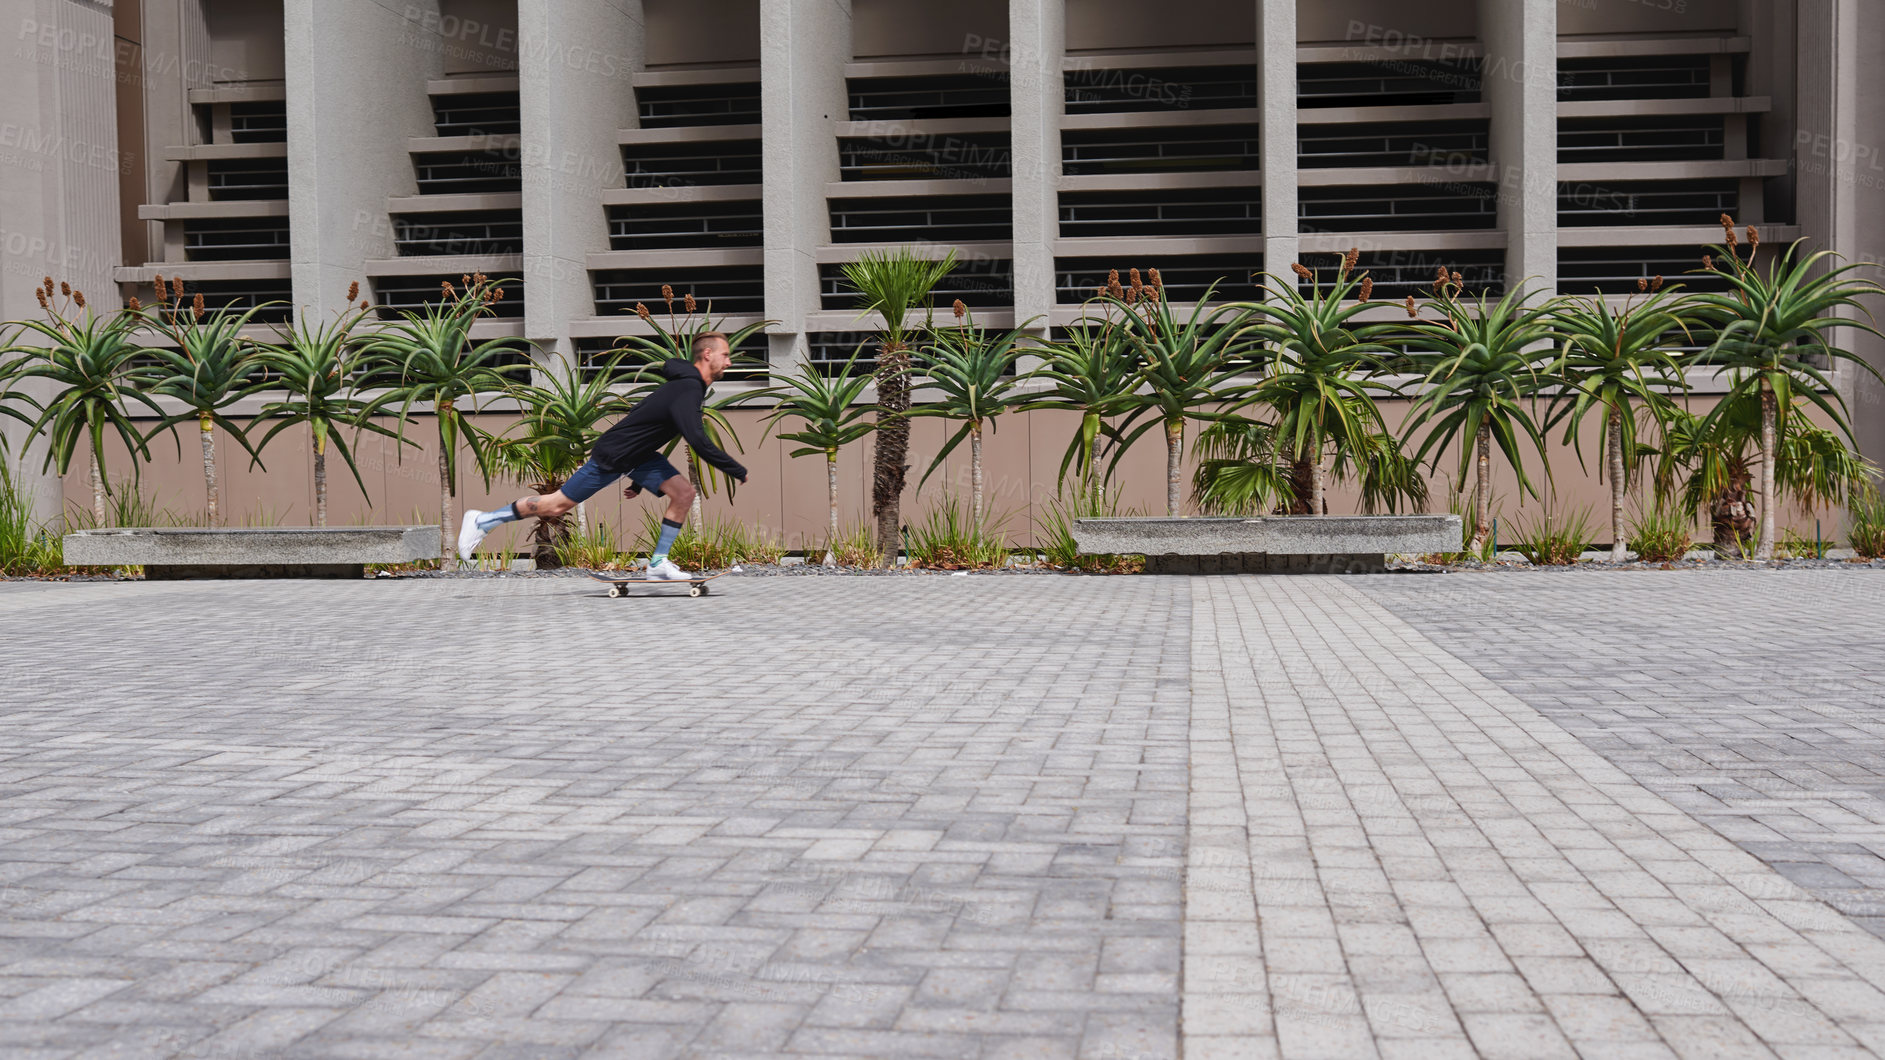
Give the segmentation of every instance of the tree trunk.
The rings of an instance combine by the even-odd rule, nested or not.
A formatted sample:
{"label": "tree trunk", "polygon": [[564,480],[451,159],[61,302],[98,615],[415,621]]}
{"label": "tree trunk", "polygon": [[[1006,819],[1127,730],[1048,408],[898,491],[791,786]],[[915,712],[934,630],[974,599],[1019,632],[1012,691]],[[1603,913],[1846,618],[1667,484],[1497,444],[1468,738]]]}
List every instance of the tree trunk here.
{"label": "tree trunk", "polygon": [[1482,553],[1491,537],[1491,460],[1490,456],[1491,440],[1491,431],[1489,423],[1482,423],[1475,439],[1476,457],[1476,476],[1474,506],[1475,530],[1471,550],[1476,554]]}
{"label": "tree trunk", "polygon": [[578,502],[575,509],[578,534],[587,537],[589,530],[589,525],[586,516],[586,502]]}
{"label": "tree trunk", "polygon": [[974,421],[970,429],[972,510],[975,524],[979,531],[983,520],[984,502],[983,440],[981,421]]}
{"label": "tree trunk", "polygon": [[106,499],[102,470],[96,448],[88,448],[90,484],[93,498],[93,513],[96,527],[105,527],[107,518]]}
{"label": "tree trunk", "polygon": [[316,436],[314,444],[314,476],[316,519],[316,526],[323,528],[327,527],[327,493],[325,437]]}
{"label": "tree trunk", "polygon": [[1775,493],[1775,463],[1777,456],[1777,398],[1768,379],[1763,377],[1760,384],[1761,416],[1761,463],[1759,493],[1760,499],[1760,537],[1754,558],[1759,561],[1772,560],[1775,544],[1776,502]]}
{"label": "tree trunk", "polygon": [[1620,404],[1610,408],[1606,445],[1608,472],[1610,478],[1612,543],[1611,562],[1622,563],[1627,559],[1627,536],[1624,525],[1625,465],[1623,450],[1623,410]]}
{"label": "tree trunk", "polygon": [[[697,532],[703,523],[702,514],[702,490],[697,488],[690,505],[689,522]],[[686,460],[686,465],[692,474],[703,480],[710,472],[699,463],[691,447],[683,443]]]}
{"label": "tree trunk", "polygon": [[909,368],[910,358],[906,349],[880,346],[876,376],[879,395],[873,481],[873,509],[880,563],[884,568],[895,565],[901,541],[900,501],[908,470],[909,424],[906,414],[910,406]]}
{"label": "tree trunk", "polygon": [[827,549],[823,561],[825,566],[836,566],[835,549],[839,535],[839,505],[838,494],[839,482],[837,464],[837,449],[826,449],[827,463],[828,508],[828,528]]}
{"label": "tree trunk", "polygon": [[1316,490],[1317,462],[1306,454],[1300,454],[1290,460],[1290,479],[1292,498],[1283,515],[1308,515],[1313,513],[1312,500]]}
{"label": "tree trunk", "polygon": [[219,514],[219,492],[216,477],[214,434],[214,422],[206,413],[199,417],[203,468],[206,484],[207,510],[207,526],[214,527],[220,525]]}
{"label": "tree trunk", "polygon": [[1097,441],[1100,419],[1096,412],[1084,412],[1082,423],[1082,436],[1085,449],[1080,473],[1083,499],[1087,507],[1085,514],[1099,515],[1100,490],[1097,465]]}
{"label": "tree trunk", "polygon": [[1167,447],[1167,517],[1175,517],[1180,514],[1182,457],[1183,419],[1166,421],[1165,428]]}
{"label": "tree trunk", "polygon": [[444,427],[445,419],[451,414],[452,402],[448,399],[438,401],[437,414],[440,419],[440,449],[438,455],[438,466],[441,482],[440,488],[441,508],[440,520],[441,540],[441,567],[449,570],[454,554],[454,542],[450,527],[452,486],[449,470],[447,434]]}
{"label": "tree trunk", "polygon": [[1731,473],[1729,488],[1716,495],[1710,502],[1710,517],[1713,547],[1718,559],[1746,559],[1746,543],[1750,539],[1757,524],[1754,508],[1750,496],[1750,476],[1743,470]]}
{"label": "tree trunk", "polygon": [[[535,568],[541,570],[561,569],[562,564],[557,554],[557,548],[568,541],[568,515],[551,518],[538,516],[533,533],[532,557]],[[558,491],[563,483],[547,476],[539,493],[546,494]]]}
{"label": "tree trunk", "polygon": [[1320,515],[1327,515],[1327,505],[1323,471],[1320,461],[1322,454],[1320,444],[1310,465],[1310,492],[1309,514]]}

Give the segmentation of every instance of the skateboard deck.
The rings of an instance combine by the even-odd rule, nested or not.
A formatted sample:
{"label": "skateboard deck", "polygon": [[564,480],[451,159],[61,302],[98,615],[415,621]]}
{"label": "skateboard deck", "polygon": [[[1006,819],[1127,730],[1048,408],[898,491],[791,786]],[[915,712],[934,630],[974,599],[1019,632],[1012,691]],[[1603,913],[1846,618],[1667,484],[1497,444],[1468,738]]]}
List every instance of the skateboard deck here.
{"label": "skateboard deck", "polygon": [[612,572],[585,570],[585,574],[595,580],[610,583],[611,587],[608,594],[612,598],[619,598],[625,595],[625,587],[629,585],[688,585],[690,598],[708,595],[707,583],[731,573],[741,572],[738,565],[714,574],[674,581],[627,576],[638,572],[628,571]]}

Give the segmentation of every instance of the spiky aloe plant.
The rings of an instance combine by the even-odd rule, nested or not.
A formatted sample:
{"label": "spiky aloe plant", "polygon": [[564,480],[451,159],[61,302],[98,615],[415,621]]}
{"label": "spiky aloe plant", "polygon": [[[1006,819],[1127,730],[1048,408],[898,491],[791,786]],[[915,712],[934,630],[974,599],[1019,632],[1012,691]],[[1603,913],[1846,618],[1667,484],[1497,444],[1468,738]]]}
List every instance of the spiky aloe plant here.
{"label": "spiky aloe plant", "polygon": [[1757,395],[1760,412],[1759,456],[1760,536],[1754,558],[1771,560],[1775,543],[1776,469],[1780,419],[1799,397],[1819,410],[1850,438],[1844,403],[1827,372],[1839,360],[1850,362],[1879,377],[1877,370],[1854,353],[1831,344],[1829,332],[1838,327],[1852,327],[1878,336],[1882,333],[1869,321],[1836,315],[1842,307],[1864,311],[1860,298],[1885,294],[1880,284],[1853,276],[1854,270],[1877,266],[1858,262],[1822,269],[1822,262],[1837,257],[1827,250],[1801,255],[1802,239],[1768,260],[1765,269],[1757,268],[1758,228],[1747,226],[1748,252],[1743,260],[1732,218],[1723,214],[1724,244],[1704,260],[1704,268],[1725,280],[1732,290],[1694,295],[1698,314],[1715,331],[1715,340],[1690,361],[1728,379],[1729,391],[1717,409],[1732,408],[1735,398],[1750,393]]}
{"label": "spiky aloe plant", "polygon": [[355,329],[371,310],[364,301],[356,308],[351,307],[359,291],[357,282],[349,287],[348,306],[331,321],[316,324],[305,317],[278,332],[277,342],[260,344],[255,358],[261,375],[255,387],[277,396],[265,402],[250,423],[250,431],[263,422],[271,425],[254,446],[259,453],[282,431],[302,423],[309,427],[312,442],[316,526],[326,527],[328,503],[327,452],[330,447],[341,455],[365,497],[367,490],[343,431],[346,426],[368,432],[399,439],[395,431],[371,422],[362,415],[367,403],[352,395],[359,342]]}
{"label": "spiky aloe plant", "polygon": [[260,465],[259,451],[249,440],[243,427],[225,414],[228,408],[257,389],[256,343],[241,334],[262,305],[239,312],[227,306],[208,309],[200,291],[188,305],[183,280],[175,279],[166,298],[140,311],[170,344],[140,351],[152,363],[144,374],[146,392],[171,399],[181,406],[180,411],[164,417],[149,431],[148,438],[169,430],[175,439],[178,424],[196,421],[206,489],[207,525],[218,526],[221,520],[215,432],[220,427],[248,452],[254,465]]}
{"label": "spiky aloe plant", "polygon": [[1638,291],[1616,307],[1601,296],[1559,299],[1550,315],[1552,338],[1558,343],[1559,355],[1547,370],[1553,386],[1543,430],[1564,424],[1566,444],[1574,444],[1581,466],[1584,458],[1579,430],[1588,415],[1600,411],[1605,425],[1603,474],[1610,486],[1611,562],[1623,562],[1628,544],[1624,513],[1625,491],[1649,449],[1637,440],[1641,420],[1665,421],[1673,405],[1672,395],[1683,387],[1680,365],[1666,347],[1676,333],[1689,336],[1692,313],[1678,286],[1665,287],[1661,277],[1638,281]]}
{"label": "spiky aloe plant", "polygon": [[[441,560],[450,564],[454,546],[451,499],[455,494],[459,438],[470,436],[473,430],[467,411],[479,394],[501,391],[513,380],[516,368],[504,362],[524,349],[519,339],[499,338],[473,343],[469,333],[481,317],[494,314],[494,303],[504,298],[504,281],[477,275],[463,277],[463,291],[446,282],[441,285],[441,298],[418,311],[401,311],[399,320],[381,328],[365,341],[358,370],[363,377],[386,377],[394,382],[367,402],[360,412],[363,420],[394,404],[399,404],[397,437],[403,442],[412,406],[421,403],[433,404],[439,445]],[[489,471],[482,449],[471,448],[479,470],[489,481]]]}
{"label": "spiky aloe plant", "polygon": [[1549,304],[1527,305],[1529,295],[1520,285],[1494,303],[1486,293],[1475,300],[1464,298],[1460,274],[1450,273],[1443,279],[1436,278],[1431,305],[1437,317],[1408,326],[1408,341],[1413,350],[1412,363],[1423,375],[1424,390],[1411,406],[1405,429],[1408,434],[1425,428],[1427,434],[1414,459],[1438,461],[1441,450],[1458,443],[1460,454],[1458,478],[1463,490],[1469,469],[1473,471],[1475,533],[1470,549],[1481,552],[1491,532],[1491,463],[1494,444],[1515,472],[1521,489],[1537,497],[1518,445],[1521,434],[1532,443],[1542,464],[1546,459],[1542,434],[1529,408],[1544,383],[1551,350],[1539,347],[1549,336]]}
{"label": "spiky aloe plant", "polygon": [[[1131,345],[1126,339],[1120,322],[1108,315],[1095,319],[1089,312],[1067,330],[1064,338],[1046,343],[1041,349],[1042,364],[1031,376],[1048,384],[1036,397],[1020,406],[1021,410],[1056,409],[1079,413],[1079,425],[1063,453],[1058,470],[1058,481],[1064,488],[1070,467],[1078,471],[1078,511],[1102,511],[1101,496],[1109,473],[1101,469],[1102,442],[1115,450],[1121,437],[1111,421],[1129,410],[1138,365]],[[1102,296],[1087,302],[1088,308],[1098,303],[1103,311],[1112,309]]]}
{"label": "spiky aloe plant", "polygon": [[1263,299],[1248,305],[1247,339],[1262,345],[1255,381],[1227,389],[1231,413],[1256,405],[1270,410],[1275,430],[1273,444],[1291,465],[1290,514],[1325,514],[1326,461],[1332,453],[1365,451],[1371,436],[1388,433],[1376,397],[1390,389],[1368,376],[1381,368],[1388,349],[1381,340],[1388,330],[1385,325],[1361,323],[1355,319],[1369,309],[1374,283],[1365,271],[1356,271],[1358,252],[1352,250],[1343,257],[1332,282],[1324,284],[1319,271],[1292,262],[1291,273],[1309,285],[1306,295],[1295,281],[1271,274],[1263,285]]}
{"label": "spiky aloe plant", "polygon": [[846,282],[856,295],[860,316],[875,312],[882,317],[875,377],[877,388],[877,437],[874,455],[872,506],[882,566],[894,564],[900,541],[900,503],[908,472],[910,385],[910,336],[912,332],[906,318],[913,309],[926,308],[935,286],[954,268],[957,253],[952,249],[940,260],[924,260],[907,246],[881,252],[867,251],[858,260],[841,266]]}
{"label": "spiky aloe plant", "polygon": [[[30,435],[46,437],[48,444],[42,471],[55,467],[63,476],[82,442],[89,455],[93,518],[97,526],[105,526],[108,517],[103,467],[106,432],[115,432],[135,458],[150,459],[147,441],[126,412],[128,402],[137,402],[159,417],[165,410],[141,389],[134,368],[139,349],[134,334],[146,321],[134,310],[98,314],[87,303],[83,292],[46,278],[36,294],[47,319],[18,322],[13,341],[0,351],[7,359],[0,366],[0,412],[26,424]],[[20,385],[34,380],[53,391],[43,403]],[[133,459],[134,479],[142,464]]]}
{"label": "spiky aloe plant", "polygon": [[970,444],[971,488],[971,517],[975,526],[981,528],[985,515],[982,447],[985,428],[992,430],[998,417],[1024,402],[1023,380],[1015,370],[1030,321],[1008,331],[992,333],[975,324],[965,305],[958,299],[952,307],[956,325],[930,328],[914,362],[920,384],[933,398],[913,408],[910,415],[943,417],[962,424],[941,447],[919,483],[919,489],[966,437]]}
{"label": "spiky aloe plant", "polygon": [[1220,414],[1203,407],[1220,399],[1229,373],[1243,367],[1235,362],[1248,341],[1242,326],[1250,310],[1234,305],[1210,306],[1217,284],[1209,285],[1183,321],[1173,312],[1154,269],[1151,284],[1143,284],[1136,268],[1123,298],[1107,295],[1122,312],[1122,331],[1138,364],[1126,403],[1126,418],[1119,426],[1121,442],[1114,456],[1115,462],[1136,440],[1155,427],[1162,428],[1166,444],[1166,515],[1174,517],[1180,514],[1184,426],[1188,420],[1210,421]]}
{"label": "spiky aloe plant", "polygon": [[775,397],[776,407],[767,420],[769,432],[787,418],[797,418],[804,423],[798,430],[778,433],[779,439],[800,445],[788,454],[793,458],[821,453],[826,461],[828,496],[827,550],[823,562],[829,566],[838,562],[832,551],[840,540],[837,460],[840,449],[869,435],[876,428],[873,420],[865,419],[876,411],[862,399],[871,377],[852,373],[858,356],[854,353],[840,374],[824,375],[808,364],[802,366],[798,375],[782,377]]}

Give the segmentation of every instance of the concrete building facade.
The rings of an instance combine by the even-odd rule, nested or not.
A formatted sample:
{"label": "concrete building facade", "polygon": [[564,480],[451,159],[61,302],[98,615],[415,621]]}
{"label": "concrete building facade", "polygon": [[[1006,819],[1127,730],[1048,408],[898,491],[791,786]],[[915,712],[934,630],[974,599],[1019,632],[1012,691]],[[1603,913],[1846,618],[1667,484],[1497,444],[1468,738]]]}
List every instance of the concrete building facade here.
{"label": "concrete building facade", "polygon": [[[1440,264],[1465,274],[1469,286],[1623,295],[1643,277],[1689,278],[1726,212],[1773,244],[1801,236],[1853,258],[1885,258],[1884,79],[1872,57],[1885,34],[1885,9],[1855,0],[1199,0],[1160,5],[1117,0],[426,0],[13,0],[19,24],[4,74],[16,141],[0,174],[1,315],[29,317],[39,276],[69,277],[99,300],[150,297],[154,276],[178,277],[212,301],[329,315],[357,279],[390,314],[474,270],[519,281],[481,335],[530,339],[542,370],[584,365],[639,328],[637,301],[662,314],[661,285],[694,295],[728,326],[773,320],[746,380],[847,359],[870,328],[839,285],[840,266],[871,249],[904,245],[960,258],[937,301],[963,300],[985,325],[1066,328],[1110,268],[1159,267],[1175,300],[1252,297],[1256,273],[1330,264],[1354,246],[1385,302],[1423,286]],[[1054,482],[1070,423],[1050,412],[1008,422],[989,440],[990,477],[1017,539]],[[791,538],[823,523],[823,469],[788,459],[751,413],[739,420],[757,478],[734,507]],[[363,442],[374,521],[400,521],[433,503],[430,457]],[[309,475],[287,442],[265,472],[227,460],[232,507],[305,523]],[[1885,457],[1879,385],[1842,368],[1840,381],[1866,452]],[[1122,466],[1127,504],[1157,507],[1163,458],[1149,443]],[[166,457],[148,474],[180,509],[198,502],[191,461]],[[1553,453],[1563,497],[1594,501],[1599,489],[1564,447]],[[848,518],[862,522],[868,445],[845,455]],[[344,477],[335,480],[338,517],[367,518],[366,501]],[[913,449],[920,474],[943,428],[922,424]],[[518,489],[466,483],[469,504]],[[1848,342],[1883,364],[1881,344],[1854,330]]]}

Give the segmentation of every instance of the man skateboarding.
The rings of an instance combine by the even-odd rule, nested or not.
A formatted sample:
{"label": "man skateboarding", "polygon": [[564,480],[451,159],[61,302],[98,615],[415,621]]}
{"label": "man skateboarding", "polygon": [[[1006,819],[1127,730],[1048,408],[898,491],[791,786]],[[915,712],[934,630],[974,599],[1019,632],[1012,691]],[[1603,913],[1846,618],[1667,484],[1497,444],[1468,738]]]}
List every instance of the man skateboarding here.
{"label": "man skateboarding", "polygon": [[744,484],[748,471],[711,441],[702,425],[701,408],[708,386],[722,377],[732,362],[727,335],[711,330],[696,335],[691,342],[692,362],[674,358],[660,365],[665,382],[601,435],[591,456],[555,493],[521,498],[506,509],[465,512],[458,541],[459,556],[468,562],[476,545],[497,525],[530,517],[552,518],[565,514],[625,474],[630,482],[624,495],[632,498],[645,489],[668,499],[660,536],[648,562],[647,577],[652,580],[685,581],[691,576],[668,559],[668,553],[690,511],[696,488],[662,455],[661,449],[679,435],[700,458]]}

